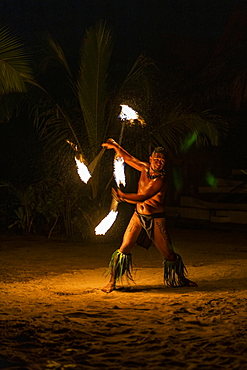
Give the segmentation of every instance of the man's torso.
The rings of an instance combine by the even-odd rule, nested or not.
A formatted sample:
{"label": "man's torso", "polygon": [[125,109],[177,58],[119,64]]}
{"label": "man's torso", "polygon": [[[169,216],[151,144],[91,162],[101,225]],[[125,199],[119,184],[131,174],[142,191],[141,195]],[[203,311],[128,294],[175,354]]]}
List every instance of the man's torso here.
{"label": "man's torso", "polygon": [[[164,175],[163,175],[159,178],[163,180],[163,185],[161,191],[149,199],[145,201],[142,203],[137,203],[136,207],[137,211],[138,212],[142,214],[150,214],[164,212],[165,208],[164,204],[164,200],[167,187],[167,185],[166,180]],[[138,184],[138,193],[142,193],[145,189],[151,183],[155,181],[155,179],[152,179],[148,178],[147,173],[147,169],[144,169],[141,173],[141,175]]]}

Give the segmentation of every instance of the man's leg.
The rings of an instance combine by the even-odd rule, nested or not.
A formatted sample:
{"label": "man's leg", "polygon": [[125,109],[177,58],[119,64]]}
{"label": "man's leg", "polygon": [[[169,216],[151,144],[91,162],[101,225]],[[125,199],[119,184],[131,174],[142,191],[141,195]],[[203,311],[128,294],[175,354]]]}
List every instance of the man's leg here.
{"label": "man's leg", "polygon": [[172,287],[181,286],[189,286],[196,287],[197,285],[196,283],[186,278],[186,268],[183,263],[182,259],[180,255],[174,252],[171,241],[170,237],[166,228],[165,218],[154,218],[153,240],[155,245],[160,252],[164,258],[164,280],[165,284]]}
{"label": "man's leg", "polygon": [[131,252],[137,240],[139,235],[142,228],[140,221],[136,213],[134,213],[126,229],[120,249],[116,250],[113,254],[109,265],[110,273],[111,274],[109,283],[101,290],[107,293],[112,292],[115,288],[117,280],[121,278],[125,273],[128,278],[132,279],[131,272],[132,263],[131,256]]}

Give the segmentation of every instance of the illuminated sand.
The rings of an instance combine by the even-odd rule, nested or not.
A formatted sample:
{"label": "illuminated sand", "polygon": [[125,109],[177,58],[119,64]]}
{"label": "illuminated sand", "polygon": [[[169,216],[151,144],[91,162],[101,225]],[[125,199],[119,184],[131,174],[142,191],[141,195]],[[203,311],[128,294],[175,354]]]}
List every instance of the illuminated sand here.
{"label": "illuminated sand", "polygon": [[136,285],[126,285],[108,295],[99,290],[108,280],[102,275],[108,263],[110,255],[117,245],[67,243],[53,240],[49,242],[42,238],[7,238],[0,235],[0,259],[1,263],[0,284],[0,368],[9,370],[18,369],[110,369],[211,369],[247,370],[247,242],[246,233],[191,230],[181,230],[173,228],[171,233],[176,249],[183,257],[189,271],[189,277],[199,283],[199,288],[182,288],[175,289],[165,288],[162,284],[162,260],[154,247],[149,251],[136,247],[133,256],[136,267],[135,279]]}

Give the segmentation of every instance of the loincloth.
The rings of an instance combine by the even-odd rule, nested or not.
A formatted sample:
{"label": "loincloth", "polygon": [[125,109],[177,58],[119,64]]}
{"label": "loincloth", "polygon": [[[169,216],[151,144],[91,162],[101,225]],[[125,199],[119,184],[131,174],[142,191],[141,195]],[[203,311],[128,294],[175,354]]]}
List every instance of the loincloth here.
{"label": "loincloth", "polygon": [[141,214],[136,211],[135,211],[137,214],[140,220],[142,227],[142,229],[138,237],[137,241],[137,245],[138,245],[148,250],[150,247],[153,241],[153,231],[154,219],[157,218],[164,218],[165,216],[165,212],[160,213],[156,213],[149,215]]}

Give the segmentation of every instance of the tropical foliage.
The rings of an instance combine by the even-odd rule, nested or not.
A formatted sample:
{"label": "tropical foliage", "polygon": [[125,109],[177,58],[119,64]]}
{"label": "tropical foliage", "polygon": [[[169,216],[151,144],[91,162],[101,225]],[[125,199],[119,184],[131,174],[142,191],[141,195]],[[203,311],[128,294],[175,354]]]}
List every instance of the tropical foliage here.
{"label": "tropical foliage", "polygon": [[[123,141],[124,147],[140,158],[146,160],[153,147],[162,145],[167,148],[170,154],[183,154],[193,145],[218,145],[220,138],[227,128],[222,120],[206,111],[197,113],[194,109],[188,109],[186,104],[177,104],[175,99],[171,104],[169,92],[162,84],[161,72],[149,58],[142,54],[136,61],[127,76],[122,78],[121,84],[116,84],[117,79],[111,68],[111,57],[113,50],[113,33],[103,21],[87,30],[79,54],[78,69],[71,68],[70,62],[60,46],[52,37],[48,36],[42,46],[42,56],[40,65],[39,84],[34,82],[27,56],[17,42],[7,37],[5,33],[0,34],[3,61],[0,65],[2,73],[2,96],[8,96],[15,91],[28,97],[29,111],[42,141],[43,150],[41,161],[36,165],[39,169],[39,192],[35,192],[36,210],[49,225],[48,236],[59,223],[63,226],[67,236],[71,236],[80,217],[84,219],[91,233],[109,205],[111,194],[107,190],[111,181],[113,153],[106,152],[102,161],[101,143],[109,137],[119,140],[124,130]],[[133,126],[124,125],[118,118],[120,104],[127,104],[140,113],[147,125],[143,126],[137,122]],[[80,181],[76,172],[74,156],[80,156],[93,170],[93,175],[87,186]],[[21,203],[17,209],[15,225],[25,226],[25,230],[30,230],[25,217],[26,210]],[[15,68],[11,78],[11,68],[4,65],[4,59],[9,60],[9,65]],[[6,82],[4,76],[9,76]]]}
{"label": "tropical foliage", "polygon": [[[119,105],[129,100],[134,103],[137,96],[145,98],[145,90],[149,79],[144,75],[151,63],[147,58],[139,57],[132,69],[120,87],[114,87],[112,75],[110,79],[110,59],[112,51],[112,33],[103,22],[98,25],[87,30],[80,54],[78,74],[72,72],[60,46],[49,36],[43,49],[45,57],[41,66],[44,72],[42,79],[56,63],[56,74],[60,79],[60,71],[64,71],[68,84],[62,83],[64,88],[63,93],[66,98],[61,97],[55,88],[55,94],[53,88],[56,83],[59,91],[61,87],[60,81],[50,80],[47,86],[39,91],[36,87],[30,103],[36,107],[34,118],[35,124],[44,144],[44,150],[43,177],[55,176],[68,185],[76,172],[73,156],[80,156],[93,170],[93,175],[88,185],[81,184],[82,192],[89,197],[87,204],[80,208],[81,212],[88,223],[98,221],[92,215],[97,215],[104,207],[104,201],[109,208],[110,191],[104,192],[109,185],[112,172],[110,167],[113,159],[113,153],[105,153],[104,158],[104,163],[100,164],[101,143],[109,136],[118,139],[123,125],[118,118]],[[39,95],[41,97],[39,103],[33,104]]]}
{"label": "tropical foliage", "polygon": [[27,93],[29,85],[35,83],[34,78],[34,74],[30,58],[23,44],[15,37],[11,36],[9,30],[6,28],[1,28],[0,31],[0,121],[6,118],[8,119],[12,116],[13,112],[17,107],[21,98],[20,94]]}
{"label": "tropical foliage", "polygon": [[35,207],[34,190],[32,185],[31,185],[24,189],[20,189],[15,187],[10,183],[4,182],[0,184],[0,188],[4,188],[8,190],[5,193],[5,209],[8,208],[13,212],[9,212],[10,219],[9,220],[9,228],[16,226],[20,229],[26,234],[29,234],[32,228],[35,211]]}

